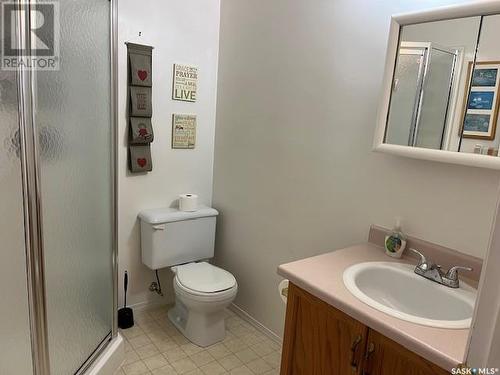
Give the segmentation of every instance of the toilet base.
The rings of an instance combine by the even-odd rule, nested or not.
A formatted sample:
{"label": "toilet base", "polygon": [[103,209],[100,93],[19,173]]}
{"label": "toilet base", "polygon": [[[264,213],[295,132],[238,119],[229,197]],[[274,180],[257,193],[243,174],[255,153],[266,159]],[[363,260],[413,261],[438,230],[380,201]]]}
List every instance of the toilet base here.
{"label": "toilet base", "polygon": [[176,298],[175,306],[168,311],[168,318],[183,335],[189,340],[198,346],[205,347],[209,346],[221,341],[225,338],[225,314],[224,309],[207,313],[201,313],[196,311],[188,310],[185,305]]}

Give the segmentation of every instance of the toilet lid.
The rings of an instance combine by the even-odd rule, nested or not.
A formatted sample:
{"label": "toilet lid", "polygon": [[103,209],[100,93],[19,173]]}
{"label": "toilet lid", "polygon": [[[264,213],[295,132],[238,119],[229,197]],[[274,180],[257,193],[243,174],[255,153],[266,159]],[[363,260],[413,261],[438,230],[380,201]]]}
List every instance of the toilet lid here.
{"label": "toilet lid", "polygon": [[183,265],[177,267],[177,280],[185,287],[192,290],[205,293],[213,293],[229,289],[236,285],[236,280],[232,274],[222,269],[205,262],[198,263],[191,263]]}

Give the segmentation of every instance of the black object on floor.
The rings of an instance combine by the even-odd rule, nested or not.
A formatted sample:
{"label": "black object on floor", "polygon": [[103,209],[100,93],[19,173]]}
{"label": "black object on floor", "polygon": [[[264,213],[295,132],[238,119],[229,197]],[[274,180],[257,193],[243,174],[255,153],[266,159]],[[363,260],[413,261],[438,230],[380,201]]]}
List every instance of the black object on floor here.
{"label": "black object on floor", "polygon": [[133,311],[132,309],[127,307],[127,300],[128,278],[128,274],[125,270],[124,281],[124,307],[118,310],[118,324],[119,328],[124,329],[130,328],[130,327],[134,326],[134,322]]}

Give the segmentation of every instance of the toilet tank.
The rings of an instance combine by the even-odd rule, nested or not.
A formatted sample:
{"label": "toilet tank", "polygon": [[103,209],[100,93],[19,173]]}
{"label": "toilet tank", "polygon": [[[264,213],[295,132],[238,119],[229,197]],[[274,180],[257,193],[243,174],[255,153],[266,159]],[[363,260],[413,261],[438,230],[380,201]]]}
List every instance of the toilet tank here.
{"label": "toilet tank", "polygon": [[185,212],[172,208],[149,209],[139,213],[141,232],[141,243],[142,261],[145,265],[154,270],[190,262],[212,258],[214,254],[215,235],[217,210],[209,207],[200,207],[196,212]]}

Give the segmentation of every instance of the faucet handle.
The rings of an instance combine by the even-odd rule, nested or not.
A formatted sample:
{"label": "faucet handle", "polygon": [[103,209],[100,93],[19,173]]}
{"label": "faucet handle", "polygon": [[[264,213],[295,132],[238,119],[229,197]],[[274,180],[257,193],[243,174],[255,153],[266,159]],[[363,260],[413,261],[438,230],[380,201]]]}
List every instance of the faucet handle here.
{"label": "faucet handle", "polygon": [[454,266],[447,271],[446,278],[447,278],[451,280],[458,280],[458,271],[461,270],[469,271],[473,271],[473,268],[469,267],[459,266]]}
{"label": "faucet handle", "polygon": [[420,260],[419,265],[421,265],[427,263],[427,260],[424,254],[417,250],[412,248],[409,248],[409,250],[416,254],[420,257]]}

